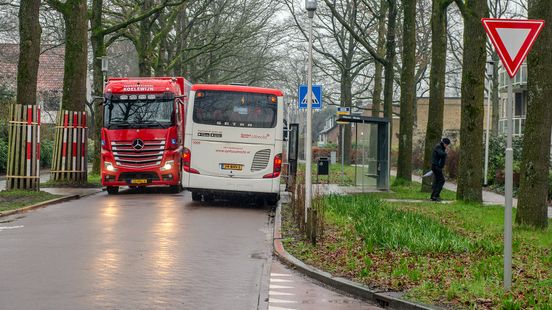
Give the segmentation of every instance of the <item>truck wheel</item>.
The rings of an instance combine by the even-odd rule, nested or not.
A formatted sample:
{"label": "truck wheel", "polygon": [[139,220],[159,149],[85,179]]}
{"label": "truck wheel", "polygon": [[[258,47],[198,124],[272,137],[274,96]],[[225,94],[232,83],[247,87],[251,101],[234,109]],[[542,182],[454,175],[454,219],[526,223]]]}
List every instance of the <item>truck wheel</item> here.
{"label": "truck wheel", "polygon": [[192,192],[192,200],[195,201],[201,201],[202,196],[201,195],[200,193],[196,192]]}
{"label": "truck wheel", "polygon": [[180,193],[182,189],[181,185],[179,184],[175,185],[170,185],[169,188],[170,192],[173,193]]}
{"label": "truck wheel", "polygon": [[107,186],[107,190],[108,194],[113,195],[113,194],[117,194],[119,190],[119,187],[117,186]]}

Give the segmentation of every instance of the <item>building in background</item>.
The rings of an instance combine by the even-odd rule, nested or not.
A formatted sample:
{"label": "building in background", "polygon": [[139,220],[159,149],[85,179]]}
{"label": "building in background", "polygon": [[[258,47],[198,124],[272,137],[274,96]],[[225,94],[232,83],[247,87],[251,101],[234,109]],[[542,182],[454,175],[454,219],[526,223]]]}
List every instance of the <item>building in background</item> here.
{"label": "building in background", "polygon": [[[513,104],[514,108],[513,115],[513,136],[522,136],[525,124],[528,100],[527,81],[528,74],[526,61],[524,62],[514,78],[513,85],[514,102]],[[508,83],[509,75],[502,66],[499,70],[499,89],[500,103],[498,132],[501,134],[507,134],[507,109]]]}
{"label": "building in background", "polygon": [[[64,47],[54,46],[42,46],[41,51],[38,75],[37,88],[37,97],[38,103],[42,108],[42,112],[41,119],[43,123],[55,123],[55,118],[60,107],[63,87],[64,65]],[[4,43],[0,43],[0,88],[11,93],[15,98],[15,92],[17,85],[17,71],[19,52],[19,44]]]}

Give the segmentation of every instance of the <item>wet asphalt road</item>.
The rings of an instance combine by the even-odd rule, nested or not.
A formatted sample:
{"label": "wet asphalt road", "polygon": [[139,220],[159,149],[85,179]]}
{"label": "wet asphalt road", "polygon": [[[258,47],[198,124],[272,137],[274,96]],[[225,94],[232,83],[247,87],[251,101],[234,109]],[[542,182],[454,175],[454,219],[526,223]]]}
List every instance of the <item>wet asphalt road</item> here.
{"label": "wet asphalt road", "polygon": [[25,214],[0,219],[0,309],[241,309],[266,309],[271,256],[271,220],[268,209],[245,206],[240,202],[216,202],[211,204],[191,202],[190,193],[170,194],[159,190],[159,193],[124,193],[113,197],[103,193],[84,199],[61,204]]}
{"label": "wet asphalt road", "polygon": [[328,309],[355,310],[376,308],[363,302],[340,294],[318,285],[289,270],[272,258],[273,219],[269,207],[259,208],[241,201],[192,202],[190,193],[171,194],[161,189],[147,189],[143,192],[127,190],[118,195],[109,196],[104,192],[84,199],[67,202],[23,214],[0,218],[0,309],[152,309],[297,310]]}

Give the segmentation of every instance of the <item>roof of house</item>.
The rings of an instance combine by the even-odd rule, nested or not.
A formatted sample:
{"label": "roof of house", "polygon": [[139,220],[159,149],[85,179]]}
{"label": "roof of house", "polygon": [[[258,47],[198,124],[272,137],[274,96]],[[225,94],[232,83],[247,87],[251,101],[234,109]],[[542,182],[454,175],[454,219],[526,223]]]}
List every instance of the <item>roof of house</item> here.
{"label": "roof of house", "polygon": [[[64,67],[64,47],[48,46],[42,46],[41,51],[37,87],[37,92],[48,91],[61,91],[63,87]],[[17,80],[17,71],[19,52],[19,44],[4,43],[0,43],[0,83],[14,89],[16,88]]]}

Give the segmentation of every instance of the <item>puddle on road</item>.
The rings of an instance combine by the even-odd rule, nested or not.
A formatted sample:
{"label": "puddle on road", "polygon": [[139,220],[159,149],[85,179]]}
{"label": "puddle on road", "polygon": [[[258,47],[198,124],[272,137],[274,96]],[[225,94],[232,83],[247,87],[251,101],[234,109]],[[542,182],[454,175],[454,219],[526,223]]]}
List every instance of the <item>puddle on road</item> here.
{"label": "puddle on road", "polygon": [[264,253],[254,253],[250,255],[250,258],[255,259],[259,259],[263,260],[267,259],[267,255]]}

